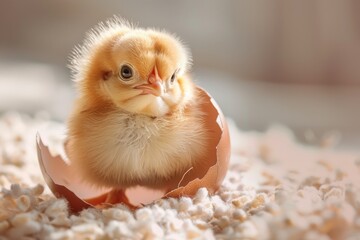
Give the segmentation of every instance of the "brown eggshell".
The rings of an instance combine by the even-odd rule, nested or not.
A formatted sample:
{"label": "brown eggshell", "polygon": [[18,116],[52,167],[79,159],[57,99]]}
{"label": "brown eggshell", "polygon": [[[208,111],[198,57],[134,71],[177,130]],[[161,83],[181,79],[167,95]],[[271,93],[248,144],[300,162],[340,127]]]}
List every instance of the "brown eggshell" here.
{"label": "brown eggshell", "polygon": [[207,151],[206,161],[194,161],[201,164],[196,165],[186,173],[180,181],[176,179],[168,184],[168,187],[173,190],[167,192],[139,186],[121,190],[103,189],[97,189],[85,183],[74,167],[67,163],[64,159],[59,156],[52,156],[48,148],[43,142],[39,134],[37,136],[37,147],[39,164],[45,180],[47,184],[56,197],[64,197],[69,201],[70,208],[73,212],[77,212],[89,207],[102,207],[107,204],[124,203],[131,207],[137,207],[142,205],[151,203],[161,198],[187,196],[193,196],[199,188],[206,187],[210,193],[214,193],[220,186],[226,174],[228,167],[230,155],[230,138],[227,124],[223,115],[219,107],[207,92],[198,87],[198,89],[203,99],[201,108],[206,116],[206,121],[205,126],[208,130],[210,135],[209,141],[211,146]]}

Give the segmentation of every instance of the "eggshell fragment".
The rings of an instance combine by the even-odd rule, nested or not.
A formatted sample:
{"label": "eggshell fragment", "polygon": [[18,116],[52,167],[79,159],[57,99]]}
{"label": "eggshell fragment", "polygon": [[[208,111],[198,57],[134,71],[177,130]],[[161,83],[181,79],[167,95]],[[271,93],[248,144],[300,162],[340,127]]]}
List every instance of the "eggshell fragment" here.
{"label": "eggshell fragment", "polygon": [[230,155],[230,139],[227,124],[223,115],[219,107],[209,94],[199,87],[198,89],[203,99],[201,108],[206,116],[205,128],[209,130],[210,138],[209,137],[210,144],[205,160],[197,161],[198,165],[194,165],[193,168],[186,172],[183,177],[179,182],[169,182],[169,187],[174,190],[167,192],[161,191],[139,186],[127,189],[120,190],[115,190],[107,188],[101,189],[97,189],[85,183],[74,167],[69,164],[60,156],[52,156],[48,148],[43,142],[39,134],[37,136],[37,147],[39,164],[45,180],[47,184],[56,197],[64,197],[69,201],[70,208],[73,212],[77,212],[89,207],[102,207],[106,204],[124,203],[131,207],[135,207],[151,203],[163,197],[193,196],[199,188],[206,187],[210,193],[214,193],[220,186],[226,174],[228,167]]}

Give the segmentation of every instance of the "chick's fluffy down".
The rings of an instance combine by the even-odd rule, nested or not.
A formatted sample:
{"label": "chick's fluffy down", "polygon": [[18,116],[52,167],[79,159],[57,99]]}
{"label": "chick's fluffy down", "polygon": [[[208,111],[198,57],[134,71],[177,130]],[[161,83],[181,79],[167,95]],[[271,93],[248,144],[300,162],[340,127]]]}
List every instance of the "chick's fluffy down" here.
{"label": "chick's fluffy down", "polygon": [[78,97],[68,123],[68,141],[67,152],[72,162],[86,181],[98,186],[125,187],[140,185],[160,188],[170,181],[180,181],[183,174],[196,165],[201,165],[206,148],[207,136],[204,122],[206,117],[200,110],[201,100],[195,86],[187,74],[190,60],[189,53],[179,40],[167,33],[148,29],[135,28],[117,19],[113,19],[105,24],[101,24],[87,36],[83,46],[76,48],[71,63],[78,89]]}

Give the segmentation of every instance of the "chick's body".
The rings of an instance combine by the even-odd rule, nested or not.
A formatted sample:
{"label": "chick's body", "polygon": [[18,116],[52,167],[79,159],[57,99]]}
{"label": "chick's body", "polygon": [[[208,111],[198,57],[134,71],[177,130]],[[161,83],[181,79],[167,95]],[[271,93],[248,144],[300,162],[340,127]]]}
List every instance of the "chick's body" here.
{"label": "chick's body", "polygon": [[72,62],[79,93],[74,109],[69,119],[67,152],[72,162],[86,181],[98,186],[121,188],[139,185],[161,188],[168,185],[168,181],[178,181],[192,166],[202,164],[197,162],[202,160],[206,149],[207,135],[204,126],[204,117],[200,110],[201,101],[194,85],[186,74],[189,63],[189,55],[183,45],[175,38],[167,33],[146,29],[147,30],[133,28],[117,20],[113,20],[91,32],[82,47],[77,49]]}

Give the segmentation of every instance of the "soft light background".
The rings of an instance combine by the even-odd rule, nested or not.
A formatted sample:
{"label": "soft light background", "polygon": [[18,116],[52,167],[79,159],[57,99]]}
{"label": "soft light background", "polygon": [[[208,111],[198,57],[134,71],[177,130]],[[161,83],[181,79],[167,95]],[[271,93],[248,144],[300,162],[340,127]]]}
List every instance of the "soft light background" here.
{"label": "soft light background", "polygon": [[240,128],[247,130],[263,130],[268,126],[275,123],[285,124],[295,131],[301,140],[320,144],[322,137],[334,132],[342,136],[340,147],[357,149],[360,145],[360,3],[356,0],[348,1],[289,1],[283,0],[241,1],[193,0],[175,1],[158,0],[148,1],[116,0],[94,1],[74,1],[66,0],[58,1],[36,0],[32,1],[8,0],[0,0],[0,112],[17,110],[33,114],[39,111],[48,111],[52,117],[61,121],[65,120],[70,110],[75,95],[67,67],[69,54],[75,44],[81,43],[86,31],[100,21],[105,20],[115,14],[125,18],[143,27],[163,28],[180,36],[192,50],[194,60],[193,75],[198,83],[209,91],[220,104],[226,115],[234,119]]}

